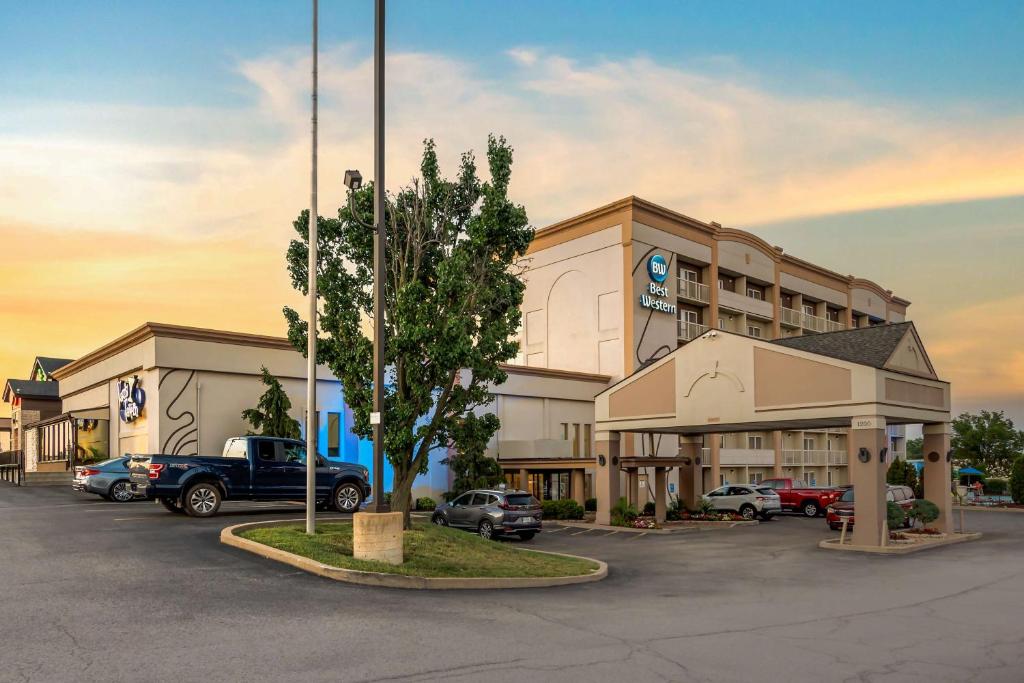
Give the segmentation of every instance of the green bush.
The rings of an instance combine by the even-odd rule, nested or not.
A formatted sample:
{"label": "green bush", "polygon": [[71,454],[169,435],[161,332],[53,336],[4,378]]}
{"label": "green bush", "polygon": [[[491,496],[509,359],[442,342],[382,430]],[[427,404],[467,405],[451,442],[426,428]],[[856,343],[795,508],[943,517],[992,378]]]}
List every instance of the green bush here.
{"label": "green bush", "polygon": [[1005,494],[1008,487],[1007,479],[997,478],[985,480],[983,490],[985,494],[1000,496]]}
{"label": "green bush", "polygon": [[1014,502],[1020,504],[1024,503],[1024,454],[1017,457],[1012,466],[1009,487],[1010,494]]}
{"label": "green bush", "polygon": [[576,520],[584,518],[584,508],[572,499],[564,499],[560,500],[548,500],[542,502],[543,514],[545,519],[561,519]]}
{"label": "green bush", "polygon": [[887,518],[888,526],[890,530],[898,529],[904,525],[906,520],[906,514],[901,506],[894,502],[890,501],[887,504]]}
{"label": "green bush", "polygon": [[621,497],[612,508],[610,512],[611,520],[611,524],[615,526],[628,526],[635,520],[638,515],[635,507],[629,504],[625,497]]}
{"label": "green bush", "polygon": [[715,512],[715,509],[711,501],[707,499],[702,497],[698,503],[698,507],[696,511],[703,514],[710,514]]}
{"label": "green bush", "polygon": [[436,506],[436,501],[430,497],[421,497],[416,500],[416,509],[422,511],[431,511],[435,510]]}
{"label": "green bush", "polygon": [[656,506],[653,501],[649,501],[644,504],[643,510],[643,516],[653,516],[656,510]]}
{"label": "green bush", "polygon": [[666,513],[666,521],[679,521],[682,517],[683,506],[681,499],[677,496],[671,496]]}
{"label": "green bush", "polygon": [[921,522],[922,526],[925,527],[939,518],[939,507],[934,503],[926,499],[918,499],[912,505],[909,513],[911,518]]}
{"label": "green bush", "polygon": [[590,512],[595,512],[597,509],[597,498],[587,498],[584,505],[585,511]]}

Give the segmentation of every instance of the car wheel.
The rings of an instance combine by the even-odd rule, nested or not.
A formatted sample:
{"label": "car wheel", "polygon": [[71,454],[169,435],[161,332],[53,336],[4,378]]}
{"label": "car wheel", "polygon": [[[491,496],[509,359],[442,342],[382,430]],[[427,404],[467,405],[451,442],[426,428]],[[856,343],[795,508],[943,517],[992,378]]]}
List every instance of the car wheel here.
{"label": "car wheel", "polygon": [[523,541],[527,541],[531,540],[535,537],[536,533],[535,531],[524,531],[522,532],[518,532],[518,537]]}
{"label": "car wheel", "polygon": [[490,540],[493,536],[494,530],[493,524],[490,520],[486,520],[481,521],[478,528],[478,533],[480,537],[486,540]]}
{"label": "car wheel", "polygon": [[134,494],[131,488],[130,482],[126,480],[121,480],[114,483],[110,488],[108,492],[108,497],[112,500],[118,502],[128,502],[134,500]]}
{"label": "car wheel", "polygon": [[803,504],[802,513],[807,517],[813,518],[818,516],[819,512],[819,506],[814,501],[809,501]]}
{"label": "car wheel", "polygon": [[432,523],[439,526],[448,526],[448,521],[443,514],[438,513],[432,516]]}
{"label": "car wheel", "polygon": [[183,514],[186,512],[176,499],[161,498],[157,500],[165,509],[173,513]]}
{"label": "car wheel", "polygon": [[739,513],[744,519],[749,520],[753,520],[756,515],[756,509],[751,505],[747,504],[740,507]]}
{"label": "car wheel", "polygon": [[833,524],[829,524],[829,528],[833,531],[837,531],[841,528],[837,525]]}
{"label": "car wheel", "polygon": [[183,505],[185,512],[191,516],[200,518],[213,516],[219,509],[222,497],[219,489],[215,484],[203,482],[195,485],[189,489],[184,498]]}
{"label": "car wheel", "polygon": [[334,506],[337,511],[342,513],[357,512],[362,502],[362,495],[358,487],[352,483],[343,483],[336,488],[334,493],[333,500]]}

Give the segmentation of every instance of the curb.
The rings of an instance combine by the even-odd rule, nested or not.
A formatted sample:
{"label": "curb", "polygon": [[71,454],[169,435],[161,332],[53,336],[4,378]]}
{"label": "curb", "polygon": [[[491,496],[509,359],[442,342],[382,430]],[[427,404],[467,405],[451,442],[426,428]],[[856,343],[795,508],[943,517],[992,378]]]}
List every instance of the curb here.
{"label": "curb", "polygon": [[585,529],[599,531],[614,531],[628,533],[642,533],[660,535],[664,535],[689,531],[725,528],[731,528],[737,526],[755,526],[761,523],[756,520],[733,521],[727,522],[713,522],[697,521],[690,523],[686,526],[675,526],[650,529],[615,526],[569,520],[546,520],[551,523],[573,528]]}
{"label": "curb", "polygon": [[1019,513],[1017,514],[1024,513],[1024,508],[1006,508],[995,506],[960,506],[954,505],[952,509],[955,511],[980,512]]}
{"label": "curb", "polygon": [[965,533],[958,533],[947,538],[926,543],[901,546],[903,545],[886,546],[882,547],[870,546],[838,545],[838,539],[830,539],[819,541],[818,548],[836,551],[846,551],[876,554],[901,555],[914,553],[934,548],[966,542],[977,540],[981,538],[983,534],[979,532],[969,532]]}
{"label": "curb", "polygon": [[590,574],[558,577],[421,577],[339,568],[237,536],[236,531],[255,528],[294,525],[295,519],[244,523],[223,528],[220,534],[221,543],[333,580],[368,586],[422,590],[540,588],[595,582],[607,578],[608,568],[606,563],[596,559],[563,553],[535,550],[525,551],[586,560],[596,563],[599,568]]}

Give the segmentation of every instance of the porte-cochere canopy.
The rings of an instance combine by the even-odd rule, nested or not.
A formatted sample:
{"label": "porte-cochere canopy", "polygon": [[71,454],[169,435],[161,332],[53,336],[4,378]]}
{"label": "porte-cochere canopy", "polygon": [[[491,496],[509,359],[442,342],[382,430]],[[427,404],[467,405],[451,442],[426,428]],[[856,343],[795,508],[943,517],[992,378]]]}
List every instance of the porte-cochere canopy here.
{"label": "porte-cochere canopy", "polygon": [[[952,531],[949,445],[950,385],[938,378],[912,322],[765,341],[714,329],[641,369],[599,394],[595,400],[597,468],[595,477],[598,522],[608,523],[610,506],[619,496],[619,472],[625,468],[632,484],[637,467],[655,468],[657,491],[661,491],[667,469],[679,466],[680,495],[686,505],[694,506],[701,495],[701,439],[705,433],[812,429],[842,427],[849,429],[850,477],[856,490],[854,544],[873,546],[885,544],[885,476],[889,461],[887,424],[924,424],[925,496],[941,509],[936,527]],[[620,433],[680,434],[679,454],[676,458],[628,457],[619,451]],[[657,516],[663,520],[663,496],[656,496]]]}
{"label": "porte-cochere canopy", "polygon": [[697,434],[715,432],[848,427],[855,416],[883,416],[888,424],[949,422],[949,383],[939,380],[912,323],[904,323],[766,341],[714,329],[614,385],[595,397],[596,429],[601,431]]}

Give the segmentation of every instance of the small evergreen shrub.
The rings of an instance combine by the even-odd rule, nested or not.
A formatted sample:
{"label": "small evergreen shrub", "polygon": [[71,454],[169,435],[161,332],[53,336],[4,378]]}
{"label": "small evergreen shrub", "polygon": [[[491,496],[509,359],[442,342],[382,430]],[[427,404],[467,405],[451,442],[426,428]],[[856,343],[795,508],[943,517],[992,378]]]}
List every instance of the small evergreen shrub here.
{"label": "small evergreen shrub", "polygon": [[422,511],[433,511],[436,507],[436,501],[430,497],[421,497],[416,500],[416,509]]}
{"label": "small evergreen shrub", "polygon": [[643,511],[643,516],[654,516],[656,509],[656,505],[652,500],[644,504]]}
{"label": "small evergreen shrub", "polygon": [[560,519],[575,520],[582,519],[584,515],[584,508],[572,499],[563,499],[561,500],[548,500],[542,502],[543,515],[545,519]]}
{"label": "small evergreen shrub", "polygon": [[591,498],[587,498],[584,505],[585,511],[590,512],[595,512],[597,509],[597,500],[595,496]]}
{"label": "small evergreen shrub", "polygon": [[707,499],[702,497],[698,504],[698,509],[695,511],[706,515],[714,513],[715,509],[711,501]]}
{"label": "small evergreen shrub", "polygon": [[890,501],[886,505],[888,528],[892,530],[898,529],[904,525],[907,517],[905,512],[901,506],[894,502]]}
{"label": "small evergreen shrub", "polygon": [[934,503],[926,499],[918,499],[912,504],[909,515],[914,519],[921,522],[922,527],[926,527],[939,518],[939,507]]}
{"label": "small evergreen shrub", "polygon": [[1024,504],[1024,454],[1017,457],[1012,466],[1009,484],[1009,491],[1014,503],[1020,504]]}

